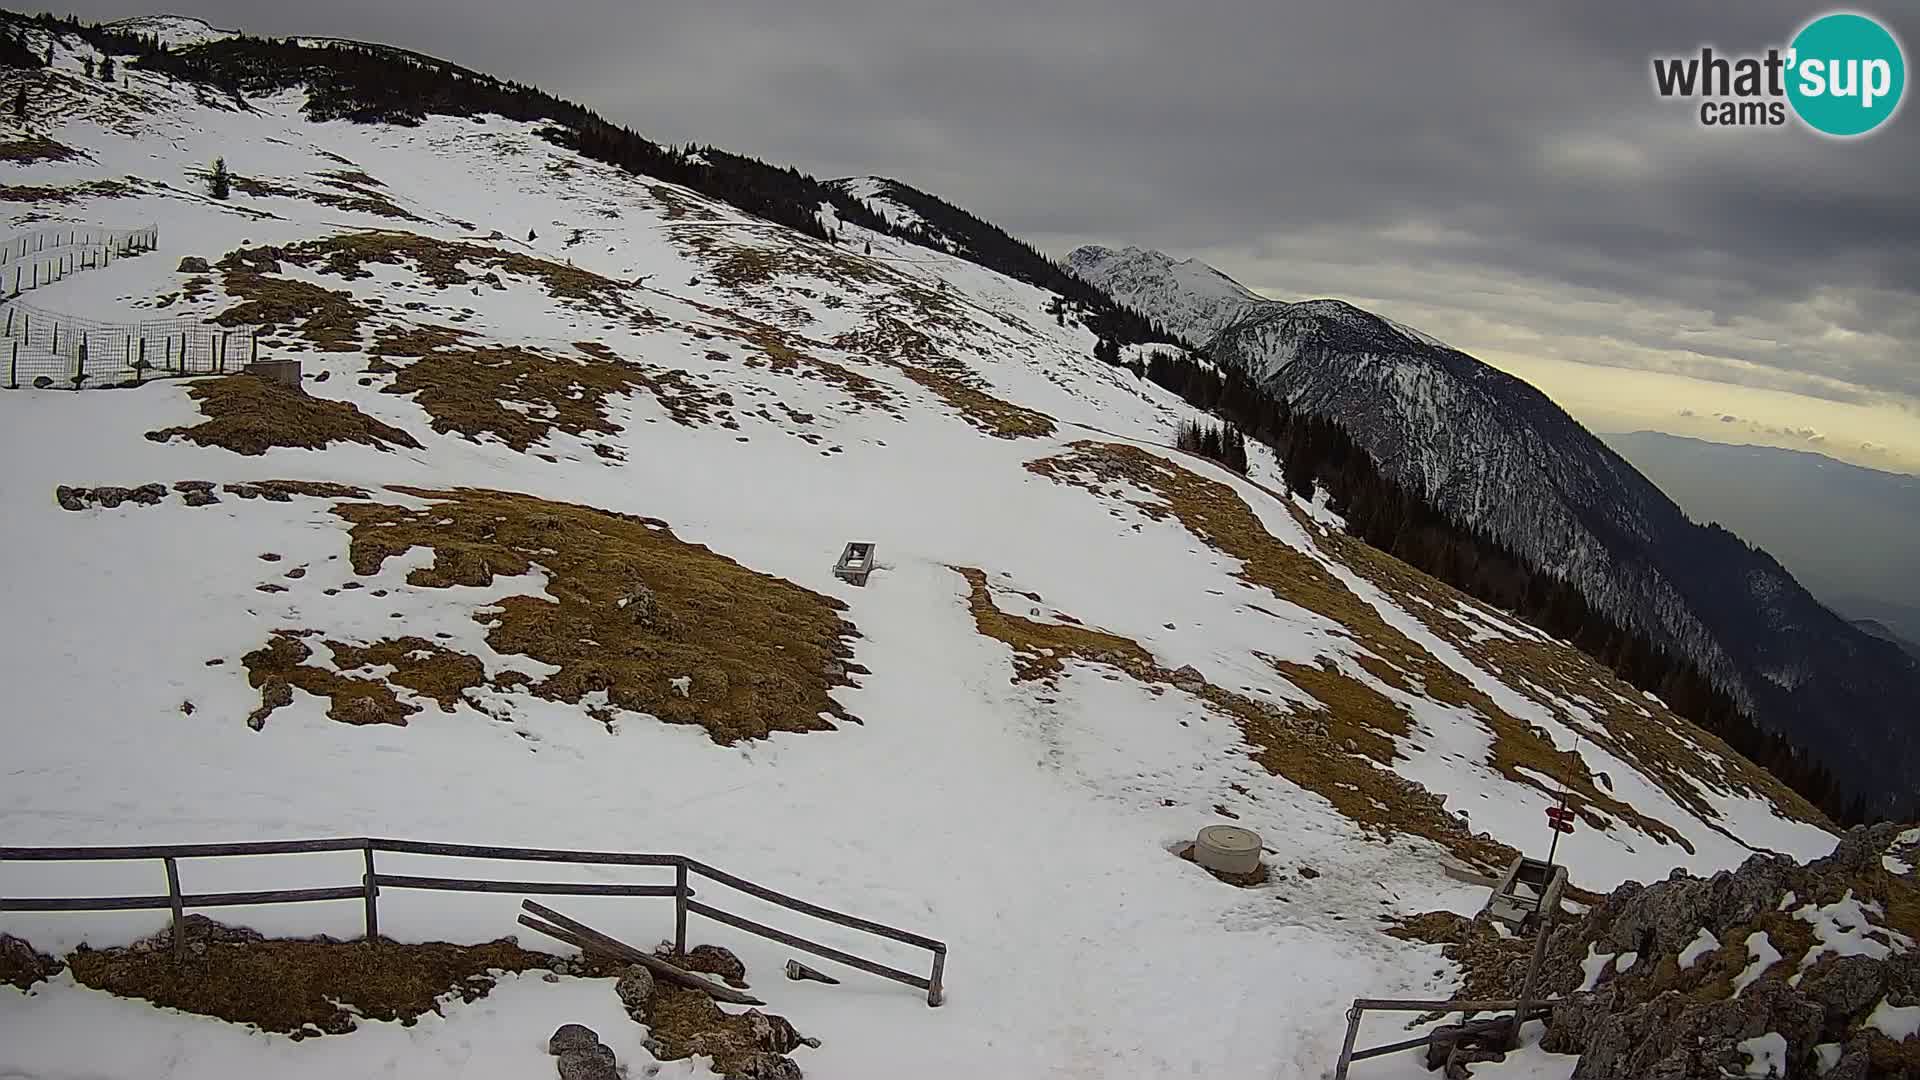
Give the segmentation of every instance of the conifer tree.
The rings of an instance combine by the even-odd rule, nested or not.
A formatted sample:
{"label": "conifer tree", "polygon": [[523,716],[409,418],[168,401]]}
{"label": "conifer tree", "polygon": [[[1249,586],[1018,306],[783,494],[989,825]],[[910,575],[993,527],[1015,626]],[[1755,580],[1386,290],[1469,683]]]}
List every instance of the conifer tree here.
{"label": "conifer tree", "polygon": [[26,88],[23,83],[17,90],[13,105],[13,114],[16,121],[22,123],[26,121],[28,108]]}
{"label": "conifer tree", "polygon": [[96,73],[96,65],[93,56],[89,55],[84,58],[84,68],[86,76],[90,78],[94,77]]}
{"label": "conifer tree", "polygon": [[208,182],[209,193],[214,199],[224,200],[229,198],[231,189],[231,176],[223,157],[217,157],[214,162]]}
{"label": "conifer tree", "polygon": [[112,55],[108,54],[102,58],[99,67],[99,78],[103,81],[110,82],[114,81],[116,65]]}

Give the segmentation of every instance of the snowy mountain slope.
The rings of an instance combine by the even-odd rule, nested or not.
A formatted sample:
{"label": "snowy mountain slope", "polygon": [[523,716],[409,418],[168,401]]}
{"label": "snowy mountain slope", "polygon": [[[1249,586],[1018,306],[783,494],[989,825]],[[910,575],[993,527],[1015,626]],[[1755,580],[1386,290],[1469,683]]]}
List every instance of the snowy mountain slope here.
{"label": "snowy mountain slope", "polygon": [[198,18],[174,14],[155,15],[130,17],[105,24],[107,29],[123,33],[155,36],[170,47],[186,47],[235,37],[236,31],[219,29]]}
{"label": "snowy mountain slope", "polygon": [[[161,249],[35,290],[37,307],[129,322],[162,314],[272,323],[263,351],[302,360],[311,403],[200,379],[109,391],[0,393],[0,538],[16,557],[0,565],[0,675],[10,691],[0,829],[8,845],[370,835],[687,853],[797,895],[943,938],[951,949],[945,1007],[850,972],[840,988],[775,979],[785,949],[706,923],[694,935],[740,951],[761,994],[824,1045],[796,1055],[812,1076],[1317,1075],[1335,1056],[1343,1000],[1362,993],[1447,993],[1457,976],[1432,948],[1383,936],[1381,918],[1481,902],[1442,872],[1443,857],[1485,866],[1546,839],[1540,810],[1565,793],[1585,822],[1560,848],[1583,887],[1733,866],[1754,848],[1818,855],[1833,845],[1809,808],[1755,768],[1570,649],[1350,540],[1316,508],[1277,494],[1270,457],[1247,479],[1164,447],[1192,409],[1091,354],[1094,334],[1047,311],[1053,295],[953,256],[844,223],[834,247],[682,189],[588,160],[540,136],[541,123],[431,115],[414,128],[308,121],[299,91],[230,103],[130,67],[125,87],[86,81],[69,42],[50,73],[0,73],[0,92],[33,79],[38,131],[85,156],[1,165],[37,197],[5,203],[9,226],[160,224]],[[116,1077],[407,1073],[523,1077],[553,1068],[540,1043],[559,1019],[593,1022],[631,1063],[650,1059],[602,983],[522,979],[409,1030],[367,1021],[354,1033],[295,1042],[110,997],[64,976],[0,1005],[0,1073]],[[381,902],[382,931],[399,939],[487,940],[513,929],[513,897],[400,894]],[[1274,880],[1238,891],[1170,853],[1200,825],[1230,819],[1263,833]],[[150,913],[0,916],[0,928],[51,950],[124,941],[159,925]],[[153,889],[146,865],[0,866],[5,895]],[[355,869],[321,860],[187,865],[191,889],[329,884]],[[323,905],[242,910],[229,916],[272,934],[357,933],[357,910]],[[642,944],[672,925],[666,909],[587,899],[567,909]],[[55,487],[169,484],[157,502],[60,508]],[[874,540],[881,568],[863,589],[830,576],[841,544]],[[908,966],[918,959],[845,932],[807,927],[828,943]],[[224,203],[202,195],[201,175],[217,154],[244,180]],[[386,430],[407,435],[300,448],[295,439]],[[189,506],[179,481],[213,483],[217,504]],[[660,1075],[704,1075],[697,1059],[668,1064]]]}
{"label": "snowy mountain slope", "polygon": [[1176,263],[1160,253],[1083,248],[1069,260],[1077,272],[1143,311],[1164,311],[1167,323],[1206,341],[1215,360],[1240,366],[1303,413],[1335,417],[1393,479],[1423,495],[1452,519],[1484,532],[1547,574],[1575,583],[1592,607],[1692,659],[1770,729],[1806,749],[1871,806],[1897,813],[1913,799],[1910,778],[1920,759],[1911,721],[1920,695],[1920,663],[1833,616],[1770,557],[1724,530],[1696,525],[1651,483],[1532,386],[1406,328],[1339,301],[1257,301],[1223,316],[1219,289],[1192,263]]}
{"label": "snowy mountain slope", "polygon": [[1207,344],[1217,333],[1270,302],[1219,271],[1195,259],[1176,261],[1162,252],[1130,247],[1118,250],[1088,244],[1073,251],[1069,263],[1075,273],[1099,285],[1198,347]]}

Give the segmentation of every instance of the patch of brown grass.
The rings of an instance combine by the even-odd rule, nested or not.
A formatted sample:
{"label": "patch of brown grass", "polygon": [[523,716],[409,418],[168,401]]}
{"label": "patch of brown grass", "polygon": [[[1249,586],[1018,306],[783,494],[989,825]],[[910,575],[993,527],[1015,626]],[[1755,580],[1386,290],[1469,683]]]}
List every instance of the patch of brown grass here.
{"label": "patch of brown grass", "polygon": [[552,297],[577,300],[605,313],[629,313],[622,284],[587,270],[489,246],[436,239],[401,231],[376,230],[341,234],[299,244],[279,251],[281,260],[352,280],[371,276],[367,264],[409,265],[439,289],[469,284],[477,279],[468,267],[477,267],[540,280]]}
{"label": "patch of brown grass", "polygon": [[1452,912],[1436,911],[1394,920],[1383,932],[1396,939],[1442,945],[1442,955],[1456,964],[1462,974],[1462,985],[1449,996],[1457,1000],[1499,1000],[1508,998],[1518,991],[1508,974],[1515,964],[1525,960],[1531,952],[1531,939],[1522,937],[1502,938],[1489,923],[1473,920]]}
{"label": "patch of brown grass", "polygon": [[36,983],[58,974],[65,966],[51,955],[39,953],[26,940],[0,933],[0,984],[9,985],[26,992]]}
{"label": "patch of brown grass", "polygon": [[735,404],[729,392],[712,390],[702,385],[697,377],[685,371],[676,369],[644,368],[624,360],[603,343],[584,341],[573,343],[576,349],[602,363],[621,365],[639,372],[636,376],[674,420],[690,428],[714,422],[730,428],[738,426],[726,410]]}
{"label": "patch of brown grass", "polygon": [[[1571,791],[1567,802],[1594,827],[1607,827],[1606,815],[1627,820],[1647,835],[1691,850],[1691,845],[1670,825],[1650,817],[1600,789],[1578,754],[1559,751],[1541,732],[1505,712],[1480,690],[1383,620],[1379,613],[1308,555],[1272,537],[1246,503],[1228,485],[1205,479],[1159,456],[1134,446],[1082,441],[1062,454],[1028,463],[1027,469],[1058,482],[1098,492],[1116,484],[1142,489],[1149,497],[1130,503],[1156,520],[1176,519],[1195,537],[1242,563],[1239,578],[1334,621],[1380,662],[1369,665],[1369,672],[1396,689],[1478,712],[1495,735],[1490,766],[1513,782],[1529,785],[1558,798],[1562,787]],[[1378,701],[1379,693],[1347,675],[1310,674],[1298,668],[1291,674],[1321,684],[1344,721],[1363,724],[1383,737],[1406,732],[1404,715]],[[1358,734],[1350,736],[1373,757],[1384,750],[1382,742],[1363,743]]]}
{"label": "patch of brown grass", "polygon": [[16,139],[0,141],[0,161],[7,161],[19,164],[26,164],[41,161],[68,161],[82,156],[79,151],[44,136],[30,135]]}
{"label": "patch of brown grass", "polygon": [[[622,429],[609,418],[608,399],[666,383],[633,366],[550,355],[518,346],[473,346],[465,332],[444,327],[425,327],[405,333],[383,333],[376,348],[378,365],[392,357],[412,357],[383,392],[411,396],[430,415],[435,432],[454,432],[475,441],[487,433],[522,453],[557,430],[577,435],[613,435]],[[684,407],[692,394],[669,394]]]}
{"label": "patch of brown grass", "polygon": [[125,182],[113,180],[94,180],[69,186],[19,185],[0,185],[0,201],[15,202],[49,202],[66,204],[85,198],[124,198],[133,194],[133,189]]}
{"label": "patch of brown grass", "polygon": [[1038,622],[1004,612],[994,603],[985,573],[977,568],[954,567],[970,585],[969,605],[979,632],[1012,647],[1016,681],[1053,680],[1063,672],[1066,660],[1111,666],[1144,683],[1171,687],[1184,681],[1192,693],[1219,714],[1235,720],[1255,759],[1271,772],[1326,799],[1344,816],[1385,837],[1403,831],[1431,839],[1462,859],[1484,867],[1504,866],[1517,853],[1503,844],[1471,834],[1434,794],[1358,753],[1346,752],[1330,735],[1267,703],[1228,691],[1204,680],[1195,683],[1160,665],[1134,640],[1077,624],[1066,625]]}
{"label": "patch of brown grass", "polygon": [[[516,494],[471,490],[443,491],[396,489],[434,503],[421,511],[378,503],[345,503],[334,511],[351,523],[350,558],[357,574],[375,574],[387,559],[419,546],[434,551],[433,566],[413,571],[408,580],[415,586],[486,585],[497,575],[522,575],[538,564],[548,575],[547,596],[511,596],[475,619],[489,624],[487,641],[498,653],[527,655],[560,670],[526,689],[546,699],[578,704],[589,694],[605,692],[611,707],[702,727],[722,745],[771,733],[831,730],[835,719],[854,719],[829,695],[834,686],[851,685],[844,662],[856,631],[839,615],[846,605],[677,538],[662,522]],[[686,696],[673,691],[672,679],[690,678]]]}
{"label": "patch of brown grass", "polygon": [[930,336],[905,320],[875,314],[865,326],[836,337],[834,345],[895,367],[911,380],[938,396],[977,429],[999,438],[1046,437],[1056,431],[1056,423],[1047,415],[1006,401],[987,392],[981,379],[960,362],[942,354]]}
{"label": "patch of brown grass", "polygon": [[[1486,612],[1486,605],[1344,533],[1320,532],[1317,542],[1355,572],[1396,598],[1419,597],[1433,606],[1405,602],[1402,607],[1480,667],[1502,673],[1503,681],[1550,709],[1553,695],[1576,702],[1595,715],[1592,721],[1578,725],[1582,733],[1615,756],[1630,762],[1678,803],[1709,823],[1720,814],[1691,781],[1731,794],[1745,792],[1772,802],[1787,816],[1831,829],[1824,814],[1765,770],[1748,761],[1711,732],[1700,729],[1618,678],[1611,670],[1575,648],[1550,639],[1539,641],[1502,637],[1476,641],[1473,630],[1444,614],[1459,605]],[[1501,622],[1522,623],[1516,615],[1493,613]]]}
{"label": "patch of brown grass", "polygon": [[258,731],[275,710],[292,702],[290,687],[329,700],[328,718],[351,725],[386,724],[405,727],[408,717],[419,708],[398,698],[389,685],[382,680],[349,676],[305,662],[313,656],[311,648],[301,639],[312,631],[275,631],[267,645],[242,657],[251,685],[262,692],[262,705],[249,716],[249,724]]}
{"label": "patch of brown grass", "polygon": [[384,678],[391,684],[401,686],[436,701],[444,712],[452,712],[468,691],[487,683],[484,666],[478,658],[450,650],[425,639],[412,636],[379,641],[365,647],[328,640],[337,669],[348,672],[367,667],[390,666],[394,670]]}
{"label": "patch of brown grass", "polygon": [[244,455],[259,455],[274,447],[322,449],[336,442],[357,443],[385,451],[395,446],[421,448],[417,440],[407,432],[367,416],[350,402],[317,398],[278,383],[245,373],[195,381],[188,390],[207,420],[197,425],[170,428],[147,433],[147,438],[160,443],[179,437],[203,446],[219,446]]}
{"label": "patch of brown grass", "polygon": [[728,1014],[703,992],[663,982],[658,983],[645,1013],[654,1054],[663,1062],[701,1055],[711,1056],[715,1074],[732,1077],[786,1074],[760,1071],[767,1060],[807,1044],[784,1018],[765,1016],[757,1010]]}
{"label": "patch of brown grass", "polygon": [[384,939],[377,945],[326,938],[268,939],[246,931],[234,932],[196,916],[188,918],[191,954],[185,962],[176,961],[168,933],[132,947],[76,951],[68,957],[76,981],[98,990],[285,1035],[339,1034],[355,1030],[356,1017],[411,1025],[421,1014],[440,1013],[440,999],[451,994],[471,1003],[493,988],[497,972],[545,968],[551,956],[522,949],[510,937],[475,946],[444,943],[403,944]]}
{"label": "patch of brown grass", "polygon": [[[231,178],[232,186],[244,194],[255,197],[277,196],[305,200],[338,209],[415,222],[425,221],[393,203],[384,193],[336,179],[327,181],[346,193],[294,187],[270,181],[237,176]],[[341,174],[328,174],[336,177]]]}
{"label": "patch of brown grass", "polygon": [[225,290],[243,302],[217,315],[214,321],[227,326],[247,325],[284,326],[302,335],[322,352],[357,352],[363,325],[373,312],[354,301],[350,292],[330,290],[310,283],[277,276],[282,268],[273,248],[248,248],[229,253],[219,262]]}

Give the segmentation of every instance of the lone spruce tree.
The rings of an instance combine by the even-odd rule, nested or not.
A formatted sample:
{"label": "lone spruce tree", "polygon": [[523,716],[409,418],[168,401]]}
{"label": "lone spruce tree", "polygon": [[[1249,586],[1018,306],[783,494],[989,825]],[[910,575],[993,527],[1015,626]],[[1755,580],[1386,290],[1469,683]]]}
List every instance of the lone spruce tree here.
{"label": "lone spruce tree", "polygon": [[224,200],[229,198],[231,190],[231,176],[223,157],[216,157],[208,181],[209,194],[215,199]]}

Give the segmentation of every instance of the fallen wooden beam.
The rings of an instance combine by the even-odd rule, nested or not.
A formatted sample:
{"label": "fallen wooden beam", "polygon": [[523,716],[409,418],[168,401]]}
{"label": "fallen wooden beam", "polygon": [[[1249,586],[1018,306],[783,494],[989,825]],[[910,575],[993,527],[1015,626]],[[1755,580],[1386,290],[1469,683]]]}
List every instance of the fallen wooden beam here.
{"label": "fallen wooden beam", "polygon": [[[751,1006],[766,1005],[764,1001],[678,967],[591,928],[531,900],[523,900],[523,909],[540,918],[531,920],[522,915],[519,920],[522,924],[581,948],[645,967],[661,978],[705,993],[718,1001]],[[552,934],[553,929],[563,930],[565,935]]]}

